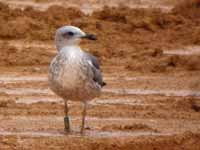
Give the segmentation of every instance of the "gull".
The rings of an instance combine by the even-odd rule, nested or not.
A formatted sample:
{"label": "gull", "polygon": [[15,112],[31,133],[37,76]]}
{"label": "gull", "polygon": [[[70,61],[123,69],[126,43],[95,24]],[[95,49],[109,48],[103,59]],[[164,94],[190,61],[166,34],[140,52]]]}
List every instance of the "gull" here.
{"label": "gull", "polygon": [[68,101],[78,101],[83,103],[84,108],[82,114],[81,134],[83,133],[85,128],[85,120],[88,103],[90,101],[96,97],[100,95],[102,87],[106,84],[103,79],[98,61],[96,57],[89,53],[82,50],[79,46],[81,39],[97,40],[95,35],[86,33],[77,27],[73,26],[64,26],[57,29],[55,36],[55,43],[58,53],[53,59],[50,64],[49,69],[48,79],[49,81],[49,85],[52,91],[63,99],[65,104],[64,108],[65,112],[64,123],[66,132],[70,132],[70,121],[69,116]]}

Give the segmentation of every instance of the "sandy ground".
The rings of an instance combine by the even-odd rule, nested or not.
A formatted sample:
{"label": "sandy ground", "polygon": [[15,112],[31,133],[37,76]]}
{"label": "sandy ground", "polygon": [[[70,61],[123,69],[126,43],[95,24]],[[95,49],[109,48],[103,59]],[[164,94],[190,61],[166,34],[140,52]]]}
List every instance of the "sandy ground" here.
{"label": "sandy ground", "polygon": [[[91,12],[96,11],[90,15],[83,13],[81,7],[86,1],[80,1],[76,4],[76,8],[67,9],[59,6],[51,6],[57,4],[63,4],[67,1],[56,1],[41,0],[35,1],[27,0],[21,1],[2,1],[8,3],[11,8],[4,4],[0,4],[0,112],[0,150],[27,149],[80,149],[115,150],[119,149],[128,150],[153,150],[157,149],[176,150],[182,149],[189,150],[200,150],[200,48],[200,19],[200,1],[175,5],[175,1],[125,1],[142,7],[139,8],[120,7],[118,8],[102,7],[105,1],[87,1],[92,8]],[[88,111],[86,132],[83,136],[78,133],[81,119],[82,104],[70,102],[70,115],[72,123],[72,133],[66,134],[63,129],[64,104],[62,99],[58,97],[49,89],[47,79],[48,65],[50,61],[56,54],[53,41],[53,35],[56,28],[65,24],[76,25],[89,32],[94,32],[99,37],[97,42],[91,42],[83,41],[82,46],[98,57],[101,63],[104,77],[107,85],[102,91],[102,95],[90,102]],[[144,4],[149,7],[153,5],[161,8],[166,7],[171,7],[171,11],[163,11],[156,8],[143,8]],[[68,1],[70,6],[74,6],[73,1]],[[26,7],[28,6],[32,6],[38,10]],[[117,5],[115,0],[111,3]],[[101,10],[93,6],[98,6]]]}

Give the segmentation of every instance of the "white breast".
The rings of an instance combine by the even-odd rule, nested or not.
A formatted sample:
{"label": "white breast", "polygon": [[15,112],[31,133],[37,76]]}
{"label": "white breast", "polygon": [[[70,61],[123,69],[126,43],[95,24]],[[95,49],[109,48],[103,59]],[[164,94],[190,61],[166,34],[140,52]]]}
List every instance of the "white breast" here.
{"label": "white breast", "polygon": [[58,55],[54,58],[50,65],[49,72],[49,83],[52,90],[57,94],[62,97],[70,99],[74,99],[78,100],[83,99],[91,99],[98,95],[100,89],[95,84],[93,80],[93,73],[90,67],[91,67],[87,60],[84,57],[84,53],[79,49],[72,51],[72,49],[68,49],[67,51],[65,50],[61,50]]}

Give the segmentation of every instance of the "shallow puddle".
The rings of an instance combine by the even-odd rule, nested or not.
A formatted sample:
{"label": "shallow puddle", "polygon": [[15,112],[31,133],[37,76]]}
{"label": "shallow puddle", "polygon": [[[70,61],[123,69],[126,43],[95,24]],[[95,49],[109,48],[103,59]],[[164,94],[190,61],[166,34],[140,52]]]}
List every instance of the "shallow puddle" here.
{"label": "shallow puddle", "polygon": [[10,76],[0,76],[0,82],[7,83],[13,83],[20,82],[21,83],[31,81],[41,81],[39,82],[43,81],[47,81],[47,77],[35,76],[18,76],[20,77],[12,76],[14,77]]}
{"label": "shallow puddle", "polygon": [[[1,82],[4,83],[15,83],[20,82],[18,83],[31,82],[29,81],[34,82],[47,82],[48,80],[49,79],[45,76],[17,76],[3,75],[5,76],[0,76],[0,84]],[[132,81],[139,80],[145,80],[156,79],[157,77],[142,76],[136,77],[118,77],[106,76],[103,78],[107,81],[111,81],[122,80],[130,81],[134,80]]]}
{"label": "shallow puddle", "polygon": [[[101,118],[97,117],[86,117],[86,120],[89,121],[101,121],[99,122],[104,121],[102,122],[107,121],[111,122],[115,121],[113,122],[117,121],[115,122],[121,121],[125,122],[129,121],[140,122],[142,121],[143,123],[145,119],[148,122],[154,123],[158,121],[158,119],[148,119],[132,118],[116,117]],[[42,120],[46,122],[47,121],[48,123],[48,121],[52,122],[59,121],[63,121],[63,116],[55,116],[57,117],[51,116],[47,116],[41,117],[43,116],[39,117],[41,116],[33,117],[29,116],[29,117],[24,116],[20,116],[18,117],[12,117],[9,119],[13,120],[17,121],[16,122],[20,120],[24,122],[37,121],[38,121]],[[72,116],[71,115],[70,120],[75,120],[73,121],[79,120],[82,118],[77,116],[76,116]]]}
{"label": "shallow puddle", "polygon": [[[165,79],[167,78],[165,77],[148,76],[135,76],[129,77],[125,76],[113,77],[107,77],[107,76],[103,78],[107,81],[115,81],[115,82],[120,80],[131,81],[146,80],[159,79],[157,78],[162,79],[162,78]],[[167,77],[168,80],[170,78],[168,77]]]}
{"label": "shallow puddle", "polygon": [[16,100],[16,103],[21,104],[19,103],[24,104],[32,104],[41,102],[45,103],[52,102],[60,103],[64,103],[62,99],[58,98],[48,98],[50,97],[42,98],[36,98],[32,97],[34,98],[21,98]]}
{"label": "shallow puddle", "polygon": [[[127,99],[97,99],[99,100],[94,100],[89,102],[89,105],[105,105],[103,104],[113,105],[118,104],[123,105],[140,106],[146,106],[159,105],[157,104],[145,104],[140,101],[141,100]],[[41,103],[39,102],[46,103],[53,102],[57,103],[64,104],[64,101],[60,98],[40,97],[42,98],[38,97],[38,98],[33,97],[29,97],[31,98],[21,98],[16,100],[16,103],[21,104],[28,104]],[[70,101],[69,104],[70,105],[76,104]]]}
{"label": "shallow puddle", "polygon": [[59,137],[63,136],[70,137],[95,137],[99,138],[110,137],[130,137],[147,136],[161,136],[165,135],[166,136],[173,135],[176,133],[164,133],[146,132],[128,132],[118,131],[114,132],[110,131],[99,131],[95,130],[97,131],[85,131],[85,133],[83,135],[79,133],[76,131],[68,134],[64,132],[48,131],[36,131],[30,132],[32,131],[21,131],[17,132],[15,131],[0,131],[0,136],[10,136],[8,135],[23,136],[40,137]]}
{"label": "shallow puddle", "polygon": [[139,106],[146,106],[159,105],[157,104],[151,104],[153,103],[149,104],[145,104],[140,101],[141,100],[137,100],[131,99],[133,100],[129,99],[103,99],[105,100],[98,99],[100,100],[91,101],[90,104],[95,105],[107,104],[111,105],[116,104],[124,105]]}
{"label": "shallow puddle", "polygon": [[43,94],[54,95],[53,92],[49,89],[39,89],[25,88],[18,88],[10,89],[0,88],[0,92],[5,93],[11,95],[22,95],[37,94]]}
{"label": "shallow puddle", "polygon": [[195,46],[191,47],[187,47],[182,49],[174,50],[166,50],[162,53],[169,55],[200,55],[200,47],[198,46]]}
{"label": "shallow puddle", "polygon": [[3,136],[15,135],[18,136],[25,136],[40,137],[53,137],[57,136],[55,137],[59,136],[63,136],[64,135],[58,132],[44,132],[34,131],[36,132],[26,131],[19,132],[11,131],[0,131],[0,135]]}
{"label": "shallow puddle", "polygon": [[103,89],[103,92],[106,92],[118,94],[125,94],[142,95],[156,95],[173,96],[180,96],[178,97],[193,96],[198,97],[200,96],[200,92],[199,91],[189,90],[156,90],[140,89],[116,89],[112,88],[114,89]]}
{"label": "shallow puddle", "polygon": [[[125,95],[126,94],[131,95],[156,95],[171,96],[175,96],[182,97],[189,96],[200,97],[200,93],[199,91],[189,90],[165,90],[141,89],[126,89],[118,88],[120,89],[110,88],[105,88],[101,90],[103,91],[101,92],[110,93],[118,94],[122,95],[120,94]],[[0,88],[0,92],[2,92],[11,95],[25,95],[38,94],[55,95],[50,89],[41,89],[23,88],[18,88],[10,89]]]}
{"label": "shallow puddle", "polygon": [[131,132],[115,131],[116,132],[112,131],[114,132],[104,131],[99,131],[93,132],[95,131],[91,131],[85,134],[87,135],[85,136],[98,137],[96,138],[101,137],[132,137],[147,136],[158,136],[169,135],[167,136],[172,135],[176,134],[174,133],[163,133],[147,132]]}

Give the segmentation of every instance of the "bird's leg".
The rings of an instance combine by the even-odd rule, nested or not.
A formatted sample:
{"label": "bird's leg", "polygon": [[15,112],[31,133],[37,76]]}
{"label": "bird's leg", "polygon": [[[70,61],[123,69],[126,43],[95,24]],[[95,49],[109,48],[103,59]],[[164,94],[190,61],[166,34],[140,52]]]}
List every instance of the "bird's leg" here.
{"label": "bird's leg", "polygon": [[64,123],[65,127],[65,131],[68,132],[70,131],[70,121],[68,113],[69,112],[68,107],[67,101],[65,99],[65,106],[64,110],[65,112]]}
{"label": "bird's leg", "polygon": [[82,135],[84,133],[85,125],[85,120],[87,109],[87,102],[84,102],[84,107],[82,115],[82,120],[81,131]]}

